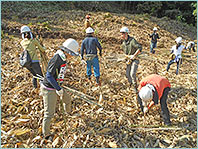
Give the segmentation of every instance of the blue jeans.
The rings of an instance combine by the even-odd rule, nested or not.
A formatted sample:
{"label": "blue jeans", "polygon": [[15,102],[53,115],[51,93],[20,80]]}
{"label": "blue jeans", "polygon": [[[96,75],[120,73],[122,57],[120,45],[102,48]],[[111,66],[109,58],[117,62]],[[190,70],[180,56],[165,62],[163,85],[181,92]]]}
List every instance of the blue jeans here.
{"label": "blue jeans", "polygon": [[[169,61],[167,68],[167,72],[169,70],[170,66],[171,65],[176,62],[174,61],[176,60],[173,60]],[[179,66],[181,59],[177,62],[176,61],[177,65],[176,75],[178,75],[179,70]]]}
{"label": "blue jeans", "polygon": [[155,43],[151,42],[150,47],[150,51],[151,53],[155,53],[155,50],[152,50],[157,47],[157,42]]}
{"label": "blue jeans", "polygon": [[100,76],[100,72],[99,63],[98,57],[95,57],[94,59],[86,61],[87,63],[87,75],[89,78],[92,74],[92,70],[91,72],[92,65],[94,70],[94,75],[95,77],[99,77]]}

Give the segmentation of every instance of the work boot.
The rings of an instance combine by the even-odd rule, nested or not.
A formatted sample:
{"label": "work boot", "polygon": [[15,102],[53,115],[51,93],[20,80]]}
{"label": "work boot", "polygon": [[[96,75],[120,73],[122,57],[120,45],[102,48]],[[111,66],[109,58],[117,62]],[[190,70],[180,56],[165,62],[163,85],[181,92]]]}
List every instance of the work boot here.
{"label": "work boot", "polygon": [[88,79],[91,80],[91,76],[87,76]]}
{"label": "work boot", "polygon": [[33,84],[33,86],[36,90],[37,86],[37,79],[35,78],[33,78],[32,82]]}
{"label": "work boot", "polygon": [[97,86],[101,86],[101,81],[100,83],[99,77],[96,77],[96,80]]}
{"label": "work boot", "polygon": [[50,134],[46,136],[43,138],[48,141],[53,142],[54,134]]}
{"label": "work boot", "polygon": [[170,121],[168,122],[164,122],[164,125],[169,126],[171,126],[172,125]]}

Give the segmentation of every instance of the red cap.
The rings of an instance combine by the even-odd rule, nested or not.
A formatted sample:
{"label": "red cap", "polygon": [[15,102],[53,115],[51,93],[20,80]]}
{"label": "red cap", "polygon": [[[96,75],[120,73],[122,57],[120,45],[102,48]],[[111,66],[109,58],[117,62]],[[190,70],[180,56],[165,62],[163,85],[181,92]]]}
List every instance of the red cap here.
{"label": "red cap", "polygon": [[86,15],[86,19],[89,19],[90,17],[90,15]]}

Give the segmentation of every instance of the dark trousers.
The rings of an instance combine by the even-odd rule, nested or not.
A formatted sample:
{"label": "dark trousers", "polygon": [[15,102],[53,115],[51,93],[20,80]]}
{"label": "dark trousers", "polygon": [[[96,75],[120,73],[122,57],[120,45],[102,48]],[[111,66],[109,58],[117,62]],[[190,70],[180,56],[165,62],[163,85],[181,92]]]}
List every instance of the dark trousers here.
{"label": "dark trousers", "polygon": [[[176,61],[177,65],[176,75],[178,75],[179,71],[180,60],[182,64],[182,60],[180,59],[177,63]],[[176,62],[173,60],[169,61],[166,71],[167,69],[167,72],[170,68],[170,64],[171,65]]]}
{"label": "dark trousers", "polygon": [[[39,62],[33,62],[31,66],[31,68],[26,68],[34,75],[32,76],[36,76],[39,77],[35,74],[40,74],[38,75],[43,76],[41,68]],[[37,79],[33,77],[32,83],[33,83],[34,88],[37,88]]]}
{"label": "dark trousers", "polygon": [[170,119],[169,108],[168,110],[167,103],[167,99],[168,93],[170,90],[170,88],[168,87],[164,89],[163,94],[160,100],[161,112],[162,117],[164,121],[165,125],[167,125],[171,124]]}
{"label": "dark trousers", "polygon": [[194,53],[195,51],[195,46],[193,46],[188,48],[189,50],[190,53],[191,51],[191,47]]}

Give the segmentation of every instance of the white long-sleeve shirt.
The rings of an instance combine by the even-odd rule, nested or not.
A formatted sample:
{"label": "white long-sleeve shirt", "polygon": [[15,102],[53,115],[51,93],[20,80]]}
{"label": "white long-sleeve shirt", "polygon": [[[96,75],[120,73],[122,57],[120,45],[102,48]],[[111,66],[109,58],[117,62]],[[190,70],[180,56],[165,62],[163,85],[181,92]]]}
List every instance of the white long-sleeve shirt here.
{"label": "white long-sleeve shirt", "polygon": [[177,58],[182,58],[181,54],[183,49],[186,47],[184,45],[180,45],[177,50],[176,45],[175,45],[171,48],[171,52],[172,50],[173,52]]}

